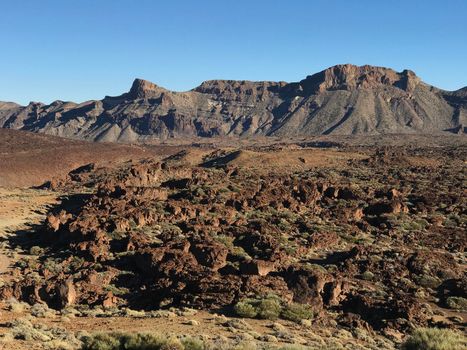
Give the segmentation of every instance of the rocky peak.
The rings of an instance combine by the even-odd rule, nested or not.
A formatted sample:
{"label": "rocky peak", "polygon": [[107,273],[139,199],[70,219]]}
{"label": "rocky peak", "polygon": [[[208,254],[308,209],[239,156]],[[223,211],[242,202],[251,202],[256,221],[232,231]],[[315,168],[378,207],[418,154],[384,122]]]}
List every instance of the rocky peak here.
{"label": "rocky peak", "polygon": [[136,99],[141,98],[159,98],[162,93],[168,91],[164,89],[149,81],[141,79],[135,79],[130,90],[129,94],[132,98]]}
{"label": "rocky peak", "polygon": [[218,94],[227,91],[233,92],[235,89],[242,90],[246,88],[251,82],[231,80],[208,80],[203,82],[197,87],[193,90],[198,92],[212,94]]}
{"label": "rocky peak", "polygon": [[300,82],[300,84],[305,92],[310,93],[318,93],[330,90],[352,90],[360,88],[367,89],[382,86],[394,86],[407,91],[413,90],[420,80],[413,71],[407,70],[399,73],[391,69],[367,65],[359,66],[348,64],[334,66],[308,77]]}
{"label": "rocky peak", "polygon": [[288,84],[284,82],[257,81],[233,80],[209,80],[204,82],[193,90],[200,93],[216,95],[237,96],[248,95],[267,94],[271,92],[278,92],[280,88]]}
{"label": "rocky peak", "polygon": [[13,102],[0,102],[0,110],[4,109],[4,110],[17,108],[21,107],[20,105]]}

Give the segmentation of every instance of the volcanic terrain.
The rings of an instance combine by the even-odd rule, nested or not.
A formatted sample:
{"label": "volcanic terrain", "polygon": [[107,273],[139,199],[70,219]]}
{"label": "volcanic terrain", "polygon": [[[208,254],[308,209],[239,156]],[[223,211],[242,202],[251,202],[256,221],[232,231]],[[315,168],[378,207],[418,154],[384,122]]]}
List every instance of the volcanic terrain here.
{"label": "volcanic terrain", "polygon": [[[252,342],[258,349],[277,348],[287,344],[300,344],[309,349],[320,349],[326,344],[336,349],[394,349],[419,327],[437,327],[465,332],[467,292],[465,251],[466,241],[466,148],[464,136],[385,136],[341,138],[332,135],[300,140],[260,139],[238,142],[230,138],[180,145],[127,146],[66,140],[4,129],[4,135],[24,135],[23,152],[28,153],[37,140],[51,155],[54,142],[60,142],[77,156],[75,169],[56,171],[46,169],[57,160],[49,156],[30,166],[49,179],[33,189],[2,189],[0,214],[7,218],[21,211],[21,219],[1,226],[3,232],[0,295],[3,321],[0,332],[13,348],[42,348],[65,343],[76,349],[86,337],[78,331],[154,331],[203,339],[217,350]],[[31,157],[22,158],[18,148],[15,161],[24,160],[23,168],[16,165],[1,170],[26,169]],[[102,147],[109,153],[94,158],[88,147]],[[26,176],[20,184],[32,180]]]}
{"label": "volcanic terrain", "polygon": [[14,103],[0,103],[0,127],[25,130],[78,139],[101,141],[133,142],[137,141],[150,142],[172,138],[183,139],[191,137],[242,137],[254,135],[292,137],[321,135],[428,134],[448,132],[464,133],[467,120],[467,88],[449,92],[426,84],[409,69],[399,73],[391,69],[371,66],[358,66],[347,64],[332,67],[294,83],[221,80],[207,81],[187,92],[173,92],[141,79],[136,79],[128,92],[118,96],[80,103],[56,101],[48,105],[34,102],[26,106],[20,106]]}

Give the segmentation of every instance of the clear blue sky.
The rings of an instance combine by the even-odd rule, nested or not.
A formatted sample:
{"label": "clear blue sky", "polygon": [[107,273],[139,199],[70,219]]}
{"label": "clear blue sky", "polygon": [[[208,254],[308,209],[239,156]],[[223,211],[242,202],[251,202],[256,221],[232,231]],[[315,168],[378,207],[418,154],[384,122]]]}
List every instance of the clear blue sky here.
{"label": "clear blue sky", "polygon": [[387,66],[397,70],[412,69],[427,82],[445,89],[453,90],[467,85],[467,0],[461,0],[352,0],[215,0],[172,0],[168,1],[132,0],[0,0],[0,101],[14,101],[24,104],[31,100],[49,102],[55,99],[79,101],[101,98],[105,95],[117,95],[128,90],[135,77],[147,79],[167,88],[180,91],[190,89],[209,79],[235,79],[296,81],[334,64],[347,63]]}

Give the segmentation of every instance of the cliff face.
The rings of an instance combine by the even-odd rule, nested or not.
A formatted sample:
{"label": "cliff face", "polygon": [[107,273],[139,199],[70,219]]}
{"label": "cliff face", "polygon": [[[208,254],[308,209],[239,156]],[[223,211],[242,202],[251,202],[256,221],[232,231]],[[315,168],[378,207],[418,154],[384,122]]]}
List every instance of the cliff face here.
{"label": "cliff face", "polygon": [[0,127],[20,129],[68,137],[101,141],[131,142],[178,137],[244,136],[248,135],[303,136],[325,134],[435,133],[448,130],[461,131],[466,123],[467,99],[466,88],[453,92],[444,91],[423,83],[412,71],[406,70],[400,73],[386,68],[369,66],[337,65],[295,83],[219,80],[207,81],[189,92],[173,92],[141,79],[136,79],[129,92],[115,97],[106,97],[102,100],[78,104],[60,101],[51,104],[31,103],[25,107],[10,103],[0,103]]}
{"label": "cliff face", "polygon": [[318,73],[308,77],[300,83],[309,94],[323,93],[328,90],[344,90],[367,89],[373,89],[385,86],[394,86],[406,91],[413,91],[420,82],[420,79],[416,76],[414,72],[405,69],[401,74],[387,68],[377,67],[367,65],[363,66],[345,65],[337,65]]}

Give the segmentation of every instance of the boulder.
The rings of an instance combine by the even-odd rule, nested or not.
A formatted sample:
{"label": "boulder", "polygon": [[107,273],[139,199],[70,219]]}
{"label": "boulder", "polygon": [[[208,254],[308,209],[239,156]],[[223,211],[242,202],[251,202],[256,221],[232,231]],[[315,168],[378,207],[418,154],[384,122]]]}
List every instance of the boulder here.
{"label": "boulder", "polygon": [[210,242],[208,243],[199,243],[192,246],[191,250],[199,264],[206,266],[210,268],[215,271],[225,266],[227,262],[228,249],[222,244],[214,242]]}
{"label": "boulder", "polygon": [[65,281],[58,284],[57,289],[57,294],[59,299],[59,303],[61,307],[62,308],[66,308],[64,307],[72,305],[76,302],[77,295],[73,282],[73,280],[74,279],[70,278]]}

